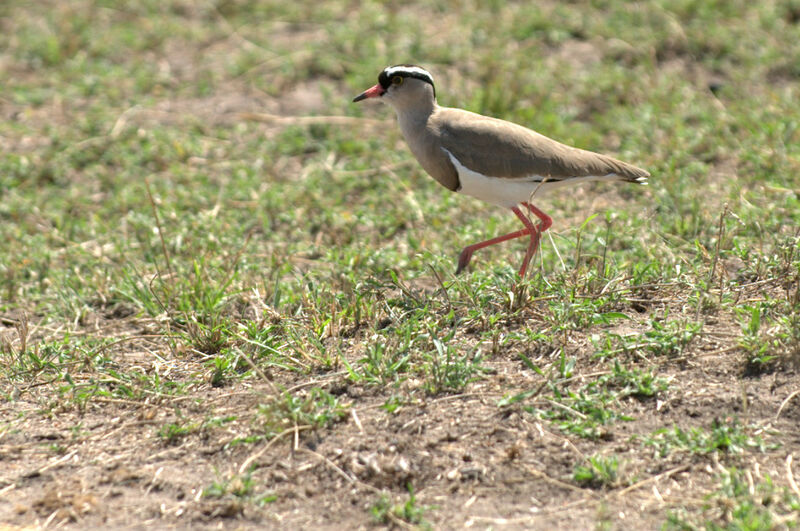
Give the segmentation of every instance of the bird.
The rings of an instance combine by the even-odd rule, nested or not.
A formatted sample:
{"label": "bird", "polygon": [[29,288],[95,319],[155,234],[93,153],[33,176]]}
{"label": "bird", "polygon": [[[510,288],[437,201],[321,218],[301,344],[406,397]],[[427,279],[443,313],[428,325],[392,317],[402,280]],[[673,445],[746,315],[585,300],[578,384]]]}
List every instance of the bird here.
{"label": "bird", "polygon": [[[447,189],[511,210],[523,224],[523,229],[466,246],[458,257],[456,276],[467,268],[475,251],[506,241],[528,236],[528,247],[518,274],[523,279],[531,259],[537,251],[541,234],[552,226],[553,219],[532,203],[533,195],[588,181],[618,181],[647,184],[649,171],[605,155],[566,145],[518,124],[456,108],[438,106],[433,76],[429,71],[417,65],[400,64],[386,67],[380,72],[377,83],[354,98],[354,102],[375,98],[390,105],[394,109],[401,132],[410,150],[424,170]],[[539,220],[534,225],[533,215]]]}

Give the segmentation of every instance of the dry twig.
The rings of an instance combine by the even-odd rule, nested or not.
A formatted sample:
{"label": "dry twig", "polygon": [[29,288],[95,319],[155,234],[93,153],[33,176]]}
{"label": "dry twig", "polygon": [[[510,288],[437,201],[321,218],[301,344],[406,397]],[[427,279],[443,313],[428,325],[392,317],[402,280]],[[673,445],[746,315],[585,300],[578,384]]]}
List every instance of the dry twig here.
{"label": "dry twig", "polygon": [[790,452],[787,456],[785,463],[786,469],[787,479],[791,488],[798,497],[800,497],[800,489],[795,481],[792,469],[792,464],[793,456]]}
{"label": "dry twig", "polygon": [[670,476],[688,469],[691,465],[686,464],[674,468],[662,473],[638,482],[623,489],[615,493],[618,498],[630,492],[648,484]]}
{"label": "dry twig", "polygon": [[252,463],[266,453],[273,445],[275,443],[286,435],[290,434],[294,434],[299,431],[303,431],[313,428],[309,425],[304,425],[302,426],[298,426],[285,430],[274,437],[262,448],[248,457],[239,468],[238,473],[241,475],[247,470]]}
{"label": "dry twig", "polygon": [[264,113],[245,112],[238,114],[238,117],[244,120],[255,121],[280,125],[338,125],[374,126],[386,127],[386,122],[378,120],[348,116],[336,116],[332,115],[322,116],[283,116]]}
{"label": "dry twig", "polygon": [[529,473],[553,485],[569,490],[582,493],[596,499],[600,498],[597,494],[589,490],[582,488],[576,486],[551,477],[528,464],[524,465],[524,467]]}
{"label": "dry twig", "polygon": [[800,389],[798,389],[787,396],[780,405],[775,417],[775,420],[779,420],[778,419],[782,411],[787,404],[796,396],[800,395]]}

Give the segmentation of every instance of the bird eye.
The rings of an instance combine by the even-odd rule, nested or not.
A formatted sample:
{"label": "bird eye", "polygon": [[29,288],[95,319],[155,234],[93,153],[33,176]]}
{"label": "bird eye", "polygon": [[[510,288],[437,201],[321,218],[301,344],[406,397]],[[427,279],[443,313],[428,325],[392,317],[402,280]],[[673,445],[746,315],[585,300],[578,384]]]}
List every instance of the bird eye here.
{"label": "bird eye", "polygon": [[392,79],[392,84],[397,85],[401,85],[403,82],[403,77],[399,76],[394,76]]}

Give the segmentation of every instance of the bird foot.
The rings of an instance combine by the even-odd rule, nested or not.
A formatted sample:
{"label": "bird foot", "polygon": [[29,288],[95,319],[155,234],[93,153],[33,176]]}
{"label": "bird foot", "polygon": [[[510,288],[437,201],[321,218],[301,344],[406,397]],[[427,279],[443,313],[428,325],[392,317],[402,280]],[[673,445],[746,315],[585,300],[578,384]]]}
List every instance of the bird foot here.
{"label": "bird foot", "polygon": [[466,247],[459,256],[458,262],[457,269],[455,274],[458,275],[465,270],[471,259],[472,253]]}

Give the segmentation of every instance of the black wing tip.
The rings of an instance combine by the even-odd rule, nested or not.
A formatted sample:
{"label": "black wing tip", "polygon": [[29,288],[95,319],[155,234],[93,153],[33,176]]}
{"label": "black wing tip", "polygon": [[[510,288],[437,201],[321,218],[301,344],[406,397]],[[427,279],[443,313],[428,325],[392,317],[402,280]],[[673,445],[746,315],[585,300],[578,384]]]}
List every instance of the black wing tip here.
{"label": "black wing tip", "polygon": [[631,171],[625,172],[628,174],[624,177],[626,181],[642,185],[647,185],[650,174],[649,172],[641,168],[633,167]]}
{"label": "black wing tip", "polygon": [[627,182],[642,185],[647,185],[650,174],[642,169],[641,173],[626,172],[626,174],[616,173],[610,174],[607,176],[620,181]]}

